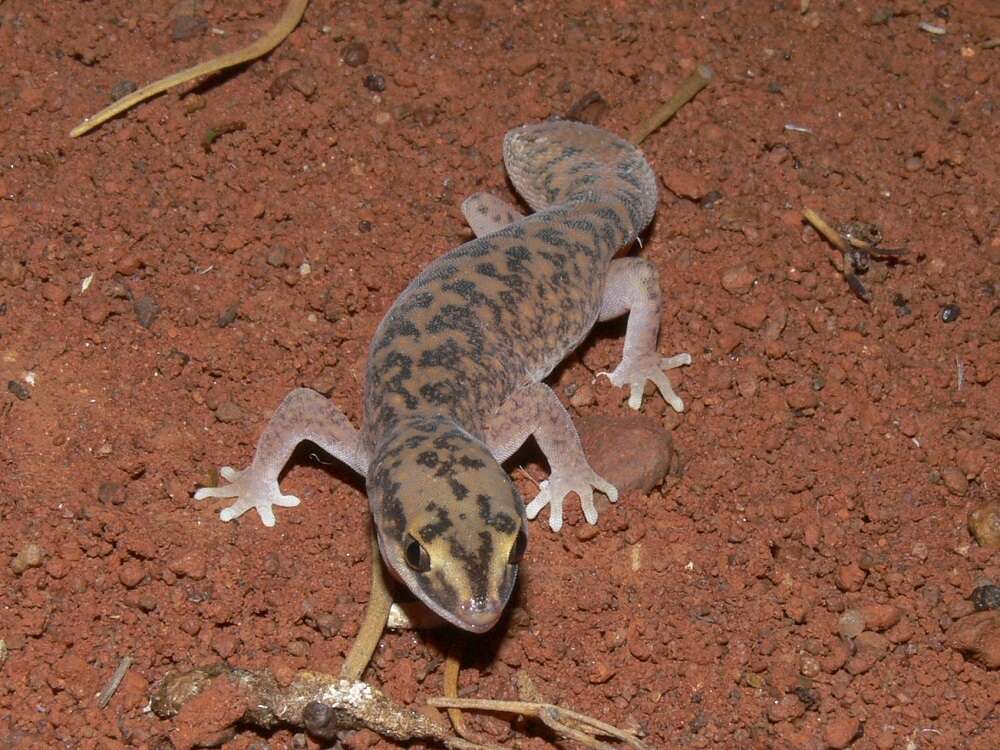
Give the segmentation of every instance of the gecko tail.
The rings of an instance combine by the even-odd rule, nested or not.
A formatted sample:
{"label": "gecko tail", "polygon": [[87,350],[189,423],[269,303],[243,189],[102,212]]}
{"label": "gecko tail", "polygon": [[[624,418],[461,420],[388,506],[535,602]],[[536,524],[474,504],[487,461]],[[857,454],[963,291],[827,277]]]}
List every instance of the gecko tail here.
{"label": "gecko tail", "polygon": [[504,140],[503,152],[506,168],[516,189],[535,212],[564,202],[592,199],[617,202],[623,205],[631,218],[635,234],[640,233],[652,219],[658,203],[658,191],[653,170],[639,149],[627,141],[603,129],[574,121],[550,121],[544,123],[525,125],[508,132]]}

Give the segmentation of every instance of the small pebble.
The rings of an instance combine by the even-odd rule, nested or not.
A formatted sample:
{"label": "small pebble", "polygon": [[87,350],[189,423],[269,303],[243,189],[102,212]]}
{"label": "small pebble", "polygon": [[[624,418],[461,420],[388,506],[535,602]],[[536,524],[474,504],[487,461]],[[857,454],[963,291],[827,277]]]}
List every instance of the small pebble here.
{"label": "small pebble", "polygon": [[342,51],[342,58],[345,64],[351,67],[358,67],[367,63],[369,58],[369,54],[367,46],[361,42],[354,41],[346,45]]}
{"label": "small pebble", "polygon": [[8,391],[14,395],[18,400],[28,400],[31,395],[30,391],[24,383],[16,380],[9,380],[7,386]]}
{"label": "small pebble", "polygon": [[112,101],[115,101],[128,95],[137,90],[138,86],[134,81],[128,80],[122,80],[112,88],[110,94]]}
{"label": "small pebble", "polygon": [[171,39],[175,42],[188,40],[203,33],[208,27],[208,22],[204,18],[187,15],[184,15],[174,18],[171,28]]}
{"label": "small pebble", "polygon": [[767,712],[767,717],[770,722],[775,723],[793,720],[801,716],[805,713],[806,707],[796,695],[792,694],[785,694],[780,699],[770,702]]}
{"label": "small pebble", "polygon": [[941,477],[948,490],[953,494],[959,496],[964,496],[967,492],[969,488],[969,482],[962,470],[955,466],[949,466],[941,469]]}
{"label": "small pebble", "polygon": [[105,504],[120,505],[124,503],[125,499],[123,486],[119,483],[106,481],[101,483],[98,490],[98,497],[99,501]]}
{"label": "small pebble", "polygon": [[956,321],[960,315],[960,309],[958,305],[952,304],[948,304],[943,307],[940,314],[942,322],[951,323]]}
{"label": "small pebble", "polygon": [[1000,668],[1000,610],[986,610],[974,613],[962,618],[951,625],[946,634],[947,644],[952,648],[959,651],[968,659],[989,670]]}
{"label": "small pebble", "polygon": [[143,296],[136,300],[133,307],[138,323],[144,328],[149,329],[155,321],[159,313],[159,307],[155,300],[149,296]]}
{"label": "small pebble", "polygon": [[708,188],[704,179],[692,172],[675,167],[667,167],[662,171],[661,178],[664,185],[676,196],[697,201],[707,194]]}
{"label": "small pebble", "polygon": [[988,584],[977,587],[972,593],[971,599],[976,611],[995,610],[1000,610],[1000,587],[992,584]]}
{"label": "small pebble", "polygon": [[843,716],[832,719],[826,726],[823,735],[823,739],[829,747],[838,750],[845,748],[857,737],[860,730],[860,723],[858,719],[847,716]]}
{"label": "small pebble", "polygon": [[741,265],[726,270],[721,277],[721,283],[724,289],[733,294],[743,294],[749,291],[752,287],[756,278],[748,265]]}
{"label": "small pebble", "polygon": [[175,575],[189,578],[195,580],[199,580],[205,577],[207,570],[207,562],[204,556],[199,552],[193,551],[187,553],[180,557],[175,559],[168,563],[168,567]]}
{"label": "small pebble", "polygon": [[893,627],[900,621],[901,613],[899,609],[891,605],[883,604],[870,604],[862,606],[859,611],[866,629],[872,631],[881,632]]}
{"label": "small pebble", "polygon": [[838,569],[835,582],[837,587],[842,591],[847,592],[855,592],[861,589],[864,583],[866,576],[865,572],[856,564],[852,563]]}
{"label": "small pebble", "polygon": [[227,659],[235,653],[238,647],[237,641],[235,637],[225,630],[214,632],[211,639],[211,646],[221,659]]}
{"label": "small pebble", "polygon": [[302,722],[311,735],[321,740],[332,740],[338,737],[337,716],[333,708],[325,704],[313,700],[304,707],[302,714]]}
{"label": "small pebble", "polygon": [[227,424],[238,422],[243,416],[243,411],[238,405],[230,401],[222,401],[216,410],[215,415],[220,422]]}
{"label": "small pebble", "polygon": [[47,282],[42,287],[42,294],[45,299],[57,305],[63,305],[69,298],[70,294],[67,288],[63,285],[52,282]]}
{"label": "small pebble", "polygon": [[381,75],[376,73],[372,73],[365,76],[363,84],[365,88],[373,92],[383,92],[386,88],[386,79]]}
{"label": "small pebble", "polygon": [[790,387],[786,394],[786,402],[790,409],[799,412],[807,412],[811,410],[815,410],[819,404],[819,399],[815,390],[805,383],[800,383]]}
{"label": "small pebble", "polygon": [[15,575],[20,575],[28,569],[40,567],[42,564],[45,556],[45,552],[39,545],[32,543],[24,545],[10,563],[10,566]]}
{"label": "small pebble", "polygon": [[844,612],[838,620],[838,631],[841,636],[848,639],[853,639],[860,635],[864,630],[865,626],[865,620],[861,612],[855,609],[851,609]]}
{"label": "small pebble", "polygon": [[570,398],[571,405],[575,408],[579,408],[592,405],[595,401],[595,395],[592,387],[588,383],[577,388]]}
{"label": "small pebble", "polygon": [[542,65],[541,59],[535,53],[529,52],[516,55],[509,61],[508,66],[511,73],[516,76],[523,76],[534,70]]}
{"label": "small pebble", "polygon": [[721,202],[724,196],[719,190],[712,190],[705,195],[700,204],[703,209],[709,210],[714,208],[717,204]]}
{"label": "small pebble", "polygon": [[448,8],[446,17],[451,22],[457,25],[463,25],[471,29],[478,28],[483,22],[485,15],[484,9],[480,4],[473,2],[465,2],[459,1],[451,4]]}
{"label": "small pebble", "polygon": [[135,587],[141,583],[145,576],[145,571],[141,562],[137,560],[128,560],[119,568],[118,575],[119,580],[125,587],[130,589]]}
{"label": "small pebble", "polygon": [[992,500],[974,509],[969,514],[969,531],[980,547],[986,547],[992,549],[1000,549],[1000,500]]}
{"label": "small pebble", "polygon": [[232,324],[237,319],[239,308],[238,304],[234,303],[221,312],[218,317],[216,323],[219,328],[225,328]]}

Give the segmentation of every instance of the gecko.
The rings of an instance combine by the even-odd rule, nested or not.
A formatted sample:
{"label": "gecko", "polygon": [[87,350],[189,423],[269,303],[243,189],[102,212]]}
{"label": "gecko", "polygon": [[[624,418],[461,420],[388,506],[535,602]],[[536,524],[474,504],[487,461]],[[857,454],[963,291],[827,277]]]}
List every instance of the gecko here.
{"label": "gecko", "polygon": [[[399,295],[380,323],[371,342],[365,375],[362,426],[358,430],[328,398],[308,388],[292,389],[268,421],[247,469],[221,468],[224,485],[198,489],[194,498],[235,498],[219,515],[226,522],[254,508],[265,526],[275,525],[274,507],[296,507],[300,499],[282,493],[277,480],[296,445],[308,440],[364,477],[379,550],[390,572],[436,615],[467,632],[486,632],[497,623],[513,590],[527,542],[526,522],[548,507],[550,529],[560,531],[565,497],[577,494],[587,523],[596,524],[595,489],[616,502],[618,490],[591,468],[569,414],[544,378],[584,339],[597,321],[628,315],[622,360],[606,377],[616,386],[629,388],[628,406],[640,410],[647,380],[678,413],[684,408],[667,375],[668,370],[692,363],[689,353],[663,358],[657,350],[662,304],[657,268],[644,258],[614,256],[637,239],[655,215],[658,193],[653,169],[637,147],[604,129],[576,122],[559,120],[521,126],[505,134],[503,160],[514,188],[534,212],[527,215],[489,193],[474,194],[461,207],[476,237],[434,260]],[[502,464],[532,435],[549,463],[550,474],[527,506]]]}

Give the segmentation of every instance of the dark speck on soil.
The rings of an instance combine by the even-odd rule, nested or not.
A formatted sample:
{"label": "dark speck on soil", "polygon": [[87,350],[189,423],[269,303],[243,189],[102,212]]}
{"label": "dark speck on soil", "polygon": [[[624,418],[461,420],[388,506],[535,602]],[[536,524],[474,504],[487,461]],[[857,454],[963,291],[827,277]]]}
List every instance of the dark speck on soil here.
{"label": "dark speck on soil", "polygon": [[205,32],[208,27],[208,22],[205,18],[186,15],[175,17],[171,27],[171,39],[175,42],[188,40]]}
{"label": "dark speck on soil", "polygon": [[10,380],[7,385],[8,391],[14,395],[18,399],[23,401],[30,398],[30,391],[25,384],[15,380]]}
{"label": "dark speck on soil", "polygon": [[366,89],[375,92],[383,92],[386,87],[386,83],[385,79],[382,75],[375,73],[370,73],[364,79],[363,84]]}
{"label": "dark speck on soil", "polygon": [[137,85],[134,81],[128,80],[122,80],[111,89],[110,95],[111,99],[115,101],[137,90]]}
{"label": "dark speck on soil", "polygon": [[367,46],[360,42],[354,41],[345,46],[342,52],[342,58],[345,64],[351,67],[358,67],[367,63],[369,58],[369,54]]}
{"label": "dark speck on soil", "polygon": [[136,300],[134,304],[134,310],[138,322],[144,328],[150,328],[156,319],[160,311],[159,307],[155,300],[149,296],[143,296]]}
{"label": "dark speck on soil", "polygon": [[952,304],[947,304],[941,310],[941,320],[946,323],[951,323],[956,321],[960,315],[960,309],[958,305]]}
{"label": "dark speck on soil", "polygon": [[987,584],[977,587],[972,593],[971,600],[974,606],[977,611],[992,610],[1000,610],[1000,587],[992,584]]}

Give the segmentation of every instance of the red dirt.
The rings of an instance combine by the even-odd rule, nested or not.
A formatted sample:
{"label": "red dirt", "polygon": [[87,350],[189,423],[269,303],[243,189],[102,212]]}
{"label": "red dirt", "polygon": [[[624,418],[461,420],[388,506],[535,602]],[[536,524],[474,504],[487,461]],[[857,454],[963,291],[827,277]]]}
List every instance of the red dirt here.
{"label": "red dirt", "polygon": [[[824,748],[921,748],[1000,747],[1000,677],[947,646],[946,630],[971,610],[970,591],[985,580],[1000,583],[1000,553],[976,546],[965,524],[970,511],[996,497],[1000,473],[1000,310],[995,292],[1000,253],[998,104],[1000,9],[992,0],[819,3],[803,15],[798,0],[659,3],[313,2],[300,26],[272,56],[180,95],[169,93],[74,141],[65,134],[126,79],[140,84],[253,39],[277,18],[283,2],[1,3],[0,372],[5,387],[0,415],[0,635],[10,652],[0,670],[0,748],[157,746],[178,727],[142,711],[150,687],[168,671],[221,659],[249,668],[336,670],[354,634],[367,598],[369,561],[363,484],[303,453],[282,486],[304,500],[268,530],[252,514],[226,525],[190,495],[221,463],[245,464],[264,422],[288,389],[301,383],[327,392],[357,423],[367,343],[385,308],[424,263],[470,236],[457,209],[464,195],[486,188],[508,196],[498,146],[509,127],[568,111],[587,92],[598,91],[609,105],[599,124],[623,133],[643,120],[700,61],[714,66],[717,80],[643,147],[669,185],[641,253],[659,266],[668,301],[661,350],[696,357],[674,380],[689,410],[676,417],[656,398],[647,412],[671,428],[684,473],[648,496],[632,493],[604,512],[595,534],[573,508],[561,536],[536,521],[512,615],[477,645],[462,676],[463,692],[509,698],[515,670],[525,668],[548,699],[646,733],[659,748]],[[904,263],[875,263],[863,280],[874,296],[870,305],[854,297],[831,262],[838,255],[800,220],[805,205],[833,220],[879,223],[888,247],[909,247]],[[445,634],[387,635],[368,677],[406,704],[439,692]],[[620,352],[619,326],[601,330],[555,377],[557,387],[589,384]],[[624,414],[623,394],[599,379],[579,415]],[[226,747],[302,747],[305,739],[284,731],[264,738],[246,729]],[[136,661],[110,705],[100,710],[94,696],[126,653]],[[497,718],[471,720],[497,742],[523,736]],[[352,68],[341,57],[351,41],[367,46],[368,62]],[[205,150],[207,131],[244,122]],[[387,744],[362,732],[348,740],[353,747]],[[371,74],[384,76],[384,92],[364,87]],[[960,307],[956,322],[941,320],[947,303]]]}

